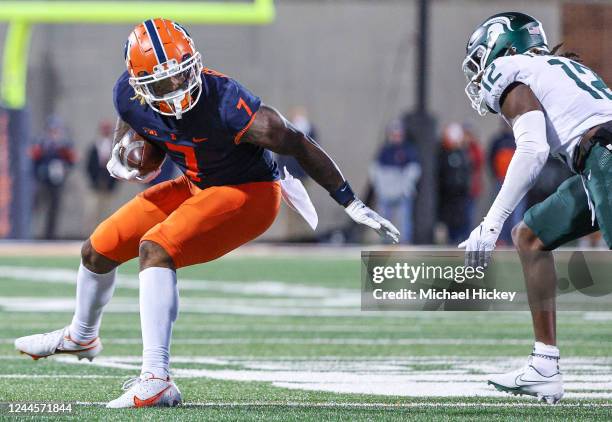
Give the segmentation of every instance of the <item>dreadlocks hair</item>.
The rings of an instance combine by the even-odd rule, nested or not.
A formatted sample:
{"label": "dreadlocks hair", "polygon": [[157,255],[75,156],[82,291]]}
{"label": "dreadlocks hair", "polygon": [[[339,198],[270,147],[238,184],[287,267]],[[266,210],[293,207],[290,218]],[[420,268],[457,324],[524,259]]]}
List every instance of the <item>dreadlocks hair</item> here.
{"label": "dreadlocks hair", "polygon": [[144,106],[146,103],[146,102],[145,98],[141,95],[137,93],[136,92],[134,96],[130,98],[130,101],[138,101],[140,105]]}
{"label": "dreadlocks hair", "polygon": [[581,63],[583,62],[579,55],[577,53],[569,51],[559,54],[556,53],[560,50],[564,43],[559,43],[559,44],[552,48],[551,52],[549,53],[552,55],[558,55],[556,56],[567,58],[574,61]]}

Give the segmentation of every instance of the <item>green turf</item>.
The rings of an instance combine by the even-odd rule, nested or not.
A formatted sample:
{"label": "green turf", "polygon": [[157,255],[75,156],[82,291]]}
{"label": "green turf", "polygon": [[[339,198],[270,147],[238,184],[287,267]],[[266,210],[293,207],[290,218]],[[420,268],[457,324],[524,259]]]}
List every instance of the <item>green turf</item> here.
{"label": "green turf", "polygon": [[[498,357],[524,357],[530,352],[532,332],[528,313],[424,312],[375,314],[359,311],[359,304],[341,304],[343,292],[360,291],[360,259],[307,258],[291,257],[229,258],[179,271],[179,279],[218,281],[211,289],[187,289],[181,292],[181,300],[192,308],[181,312],[174,331],[172,353],[180,362],[175,362],[172,369],[183,371],[237,371],[248,375],[259,369],[248,365],[303,365],[326,364],[322,374],[338,365],[348,365],[370,359],[391,362],[395,359],[414,359],[400,369],[423,375],[452,371],[454,363],[445,361],[445,356],[471,362]],[[51,358],[35,362],[15,354],[11,341],[15,337],[59,328],[70,321],[71,311],[26,312],[8,311],[0,306],[0,402],[47,401],[87,402],[92,404],[74,405],[72,414],[52,418],[56,420],[287,420],[447,420],[458,418],[473,420],[611,420],[612,400],[605,398],[569,398],[562,407],[540,406],[530,398],[498,397],[406,397],[395,395],[354,394],[281,387],[266,381],[241,381],[205,376],[176,379],[187,405],[178,409],[107,410],[98,404],[113,399],[121,393],[121,383],[135,371],[86,364],[78,365]],[[561,313],[559,317],[559,337],[563,359],[608,358],[612,341],[611,319],[591,320],[582,313]],[[108,312],[104,317],[101,334],[105,348],[103,357],[139,356],[141,350],[138,313],[133,312]],[[51,283],[0,275],[0,297],[15,300],[19,298],[39,298],[41,302],[74,297],[74,285],[69,283]],[[3,258],[0,266],[76,270],[78,258]],[[301,290],[302,295],[291,291],[270,295],[263,291],[242,291],[248,283],[270,281]],[[118,287],[114,300],[137,305],[136,288]],[[314,311],[354,311],[345,315],[288,315],[286,310]],[[307,292],[322,287],[338,293],[337,303]],[[137,273],[136,261],[131,261],[120,272],[133,280]],[[221,310],[202,314],[203,308],[218,305]],[[0,420],[9,418],[5,408],[0,407]],[[257,313],[240,312],[257,304]],[[598,369],[583,367],[585,377]],[[235,291],[223,291],[222,286],[235,286]],[[365,370],[348,368],[349,375]],[[197,362],[208,357],[221,361]],[[476,367],[470,374],[481,374]],[[609,371],[609,361],[602,364]],[[233,309],[224,312],[225,305]]]}

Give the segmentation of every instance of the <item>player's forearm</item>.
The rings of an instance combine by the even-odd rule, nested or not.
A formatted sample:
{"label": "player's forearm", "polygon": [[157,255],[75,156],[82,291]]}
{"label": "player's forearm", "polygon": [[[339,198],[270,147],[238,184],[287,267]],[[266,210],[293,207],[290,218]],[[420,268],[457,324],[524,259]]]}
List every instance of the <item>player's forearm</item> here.
{"label": "player's forearm", "polygon": [[503,223],[516,207],[524,196],[532,186],[545,164],[548,157],[549,148],[546,139],[546,128],[544,114],[540,111],[533,111],[523,115],[516,120],[513,126],[513,130],[517,144],[517,148],[512,158],[501,189],[485,218],[486,221],[494,225]]}
{"label": "player's forearm", "polygon": [[533,185],[534,182],[544,165],[546,160],[538,157],[530,153],[525,153],[517,150],[514,155],[511,162],[501,189],[485,218],[486,221],[494,225],[503,223],[518,205],[521,200]]}
{"label": "player's forearm", "polygon": [[295,157],[299,164],[310,177],[329,192],[332,193],[338,189],[345,183],[345,179],[336,164],[322,148],[313,140],[298,132],[295,136],[297,139],[291,141],[294,145],[290,154]]}

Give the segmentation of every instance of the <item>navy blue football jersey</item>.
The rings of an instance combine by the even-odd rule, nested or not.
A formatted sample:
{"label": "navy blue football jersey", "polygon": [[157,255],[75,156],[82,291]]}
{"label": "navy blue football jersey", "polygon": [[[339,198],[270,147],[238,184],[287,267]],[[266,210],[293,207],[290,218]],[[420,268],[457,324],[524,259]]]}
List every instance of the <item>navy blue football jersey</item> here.
{"label": "navy blue football jersey", "polygon": [[205,69],[202,73],[202,94],[194,108],[184,113],[182,119],[161,115],[139,100],[129,82],[129,75],[125,71],[119,78],[114,88],[114,102],[116,110],[122,120],[141,136],[162,148],[195,185],[202,188],[213,186],[242,184],[244,183],[279,180],[279,172],[270,152],[263,148],[247,143],[240,143],[240,137],[248,128],[261,104],[261,100],[236,81],[215,71]]}

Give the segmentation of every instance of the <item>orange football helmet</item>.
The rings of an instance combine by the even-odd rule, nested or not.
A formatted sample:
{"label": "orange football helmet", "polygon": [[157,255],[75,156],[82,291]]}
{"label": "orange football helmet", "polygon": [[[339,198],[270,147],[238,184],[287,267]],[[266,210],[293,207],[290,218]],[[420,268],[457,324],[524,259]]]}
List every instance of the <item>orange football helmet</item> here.
{"label": "orange football helmet", "polygon": [[202,81],[201,76],[202,66],[201,55],[196,51],[193,41],[185,29],[179,24],[165,19],[157,18],[147,20],[137,26],[129,36],[125,46],[125,56],[126,64],[130,77],[130,82],[136,93],[144,99],[149,106],[159,113],[181,119],[183,114],[195,106],[200,97]]}

